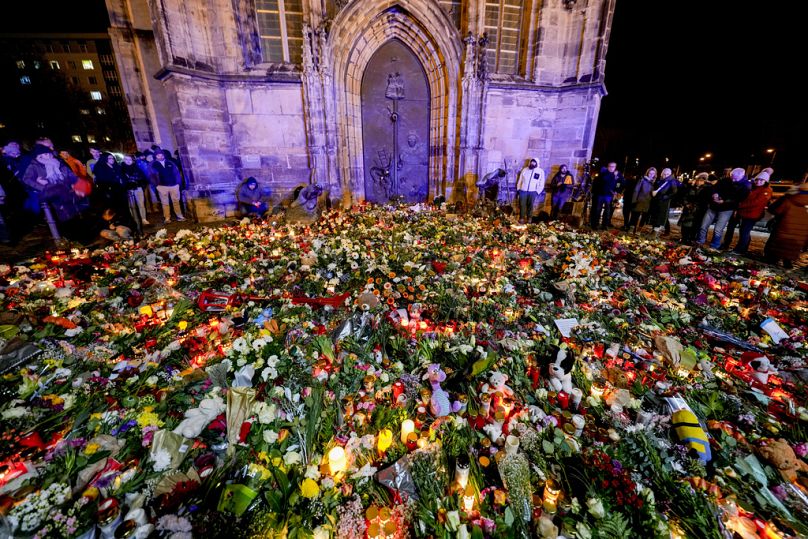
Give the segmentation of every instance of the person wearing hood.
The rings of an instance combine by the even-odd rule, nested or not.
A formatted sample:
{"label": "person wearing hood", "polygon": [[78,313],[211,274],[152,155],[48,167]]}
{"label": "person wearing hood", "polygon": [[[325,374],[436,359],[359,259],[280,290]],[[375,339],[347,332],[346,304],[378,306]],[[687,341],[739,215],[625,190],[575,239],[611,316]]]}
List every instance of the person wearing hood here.
{"label": "person wearing hood", "polygon": [[622,183],[622,177],[617,168],[616,162],[609,162],[607,166],[601,170],[599,175],[593,180],[591,189],[593,202],[590,217],[590,225],[593,230],[597,230],[600,226],[604,230],[611,226],[612,209],[613,211],[612,202],[616,193],[620,191]]}
{"label": "person wearing hood", "polygon": [[249,177],[240,184],[237,194],[237,199],[240,211],[243,215],[248,216],[256,215],[263,218],[267,211],[267,205],[261,200],[262,196],[262,192],[255,177]]}
{"label": "person wearing hood", "polygon": [[545,174],[543,169],[539,168],[539,161],[536,157],[529,160],[529,165],[521,170],[516,186],[519,200],[519,224],[525,224],[531,220],[535,201],[543,194],[545,185]]}
{"label": "person wearing hood", "polygon": [[575,186],[574,176],[569,171],[566,164],[562,164],[557,172],[551,181],[552,194],[551,205],[551,219],[556,220],[571,196]]}
{"label": "person wearing hood", "polygon": [[22,179],[23,184],[33,193],[37,195],[38,203],[47,202],[54,209],[55,217],[60,221],[66,221],[72,218],[78,213],[78,209],[72,187],[77,178],[68,165],[54,156],[53,152],[50,148],[37,144],[31,154],[32,160],[26,169]]}
{"label": "person wearing hood", "polygon": [[134,157],[130,155],[124,155],[123,162],[120,166],[120,170],[124,183],[129,195],[133,196],[143,225],[149,225],[145,204],[145,200],[144,189],[148,189],[149,181],[146,176],[136,162]]}

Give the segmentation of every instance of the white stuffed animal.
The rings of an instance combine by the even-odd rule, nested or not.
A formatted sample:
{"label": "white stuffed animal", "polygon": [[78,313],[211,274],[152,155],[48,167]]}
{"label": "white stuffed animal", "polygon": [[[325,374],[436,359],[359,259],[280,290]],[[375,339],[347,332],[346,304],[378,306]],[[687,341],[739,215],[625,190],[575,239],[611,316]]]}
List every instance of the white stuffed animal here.
{"label": "white stuffed animal", "polygon": [[175,428],[173,432],[189,439],[199,436],[206,426],[212,422],[216,417],[225,411],[225,405],[221,397],[217,396],[216,397],[202,400],[199,404],[199,407],[190,409],[185,412],[185,419]]}
{"label": "white stuffed animal", "polygon": [[493,394],[499,392],[506,398],[513,398],[513,391],[510,387],[506,385],[508,378],[506,374],[496,371],[489,376],[489,383],[483,384],[482,391],[485,393]]}

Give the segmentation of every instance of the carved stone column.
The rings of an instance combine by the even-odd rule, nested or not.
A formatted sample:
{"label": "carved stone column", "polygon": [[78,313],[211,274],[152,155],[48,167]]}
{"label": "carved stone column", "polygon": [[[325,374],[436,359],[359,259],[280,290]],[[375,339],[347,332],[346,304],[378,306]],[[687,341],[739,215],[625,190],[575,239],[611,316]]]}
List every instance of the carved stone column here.
{"label": "carved stone column", "polygon": [[460,152],[459,177],[455,181],[464,181],[470,173],[475,180],[481,175],[480,164],[480,156],[484,146],[482,135],[483,131],[485,94],[487,74],[485,60],[485,48],[487,41],[485,36],[476,39],[470,31],[468,35],[464,40],[465,46],[465,54],[463,62],[461,123],[459,142]]}

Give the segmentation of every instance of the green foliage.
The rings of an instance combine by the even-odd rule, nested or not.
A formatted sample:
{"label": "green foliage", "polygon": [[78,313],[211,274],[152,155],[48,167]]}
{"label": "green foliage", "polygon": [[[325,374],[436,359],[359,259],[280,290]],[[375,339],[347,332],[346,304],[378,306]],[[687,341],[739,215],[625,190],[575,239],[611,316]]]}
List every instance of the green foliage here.
{"label": "green foliage", "polygon": [[629,521],[624,515],[618,512],[612,512],[597,523],[597,533],[596,537],[599,539],[622,539],[634,536]]}

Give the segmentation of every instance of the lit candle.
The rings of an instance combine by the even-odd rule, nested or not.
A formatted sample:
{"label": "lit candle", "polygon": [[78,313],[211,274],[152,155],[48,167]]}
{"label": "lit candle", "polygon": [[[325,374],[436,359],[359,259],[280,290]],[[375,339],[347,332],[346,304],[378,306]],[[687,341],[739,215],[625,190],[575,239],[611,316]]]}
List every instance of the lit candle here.
{"label": "lit candle", "polygon": [[467,485],[467,486],[462,497],[463,509],[466,513],[470,513],[474,510],[475,494],[474,490],[471,485]]}
{"label": "lit candle", "polygon": [[548,479],[545,484],[543,506],[544,510],[551,514],[557,512],[557,504],[560,491],[560,486],[554,479]]}
{"label": "lit candle", "polygon": [[591,393],[594,398],[599,402],[602,398],[604,393],[604,388],[593,384],[591,387]]}
{"label": "lit candle", "polygon": [[346,455],[344,450],[341,446],[336,446],[330,450],[328,454],[329,462],[329,468],[332,474],[332,476],[345,471],[347,467]]}
{"label": "lit candle", "polygon": [[415,425],[413,421],[409,419],[407,419],[402,422],[401,429],[401,434],[400,438],[402,443],[407,443],[407,441],[409,434],[414,433],[415,429]]}

